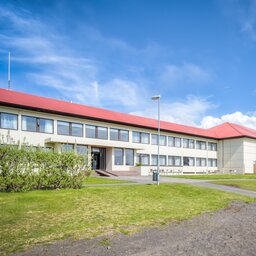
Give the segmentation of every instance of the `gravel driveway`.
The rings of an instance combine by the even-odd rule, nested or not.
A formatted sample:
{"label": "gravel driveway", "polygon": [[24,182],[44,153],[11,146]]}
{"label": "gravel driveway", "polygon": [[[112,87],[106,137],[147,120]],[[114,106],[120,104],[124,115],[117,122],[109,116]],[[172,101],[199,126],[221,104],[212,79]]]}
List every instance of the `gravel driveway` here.
{"label": "gravel driveway", "polygon": [[61,241],[51,245],[39,246],[28,252],[15,255],[47,255],[51,256],[66,255],[76,256],[81,255],[93,255],[97,256],[106,255],[119,255],[117,256],[128,255],[146,256],[155,255],[194,255],[196,256],[205,255],[245,256],[256,255],[256,203],[248,204],[240,202],[235,202],[229,208],[213,213],[203,214],[192,219],[178,223],[174,223],[160,228],[154,228],[146,229],[139,233],[132,235],[120,235],[104,237],[89,240],[69,241],[71,240]]}

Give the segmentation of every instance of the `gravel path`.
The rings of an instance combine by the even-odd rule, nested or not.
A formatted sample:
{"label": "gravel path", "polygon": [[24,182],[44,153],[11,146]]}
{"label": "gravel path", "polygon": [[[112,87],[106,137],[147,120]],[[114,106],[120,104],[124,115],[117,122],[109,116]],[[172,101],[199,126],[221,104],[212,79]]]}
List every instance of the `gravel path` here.
{"label": "gravel path", "polygon": [[119,235],[99,238],[88,240],[71,241],[69,240],[58,242],[52,245],[40,246],[30,251],[18,255],[34,255],[61,256],[65,255],[76,256],[80,255],[115,256],[134,255],[139,256],[172,255],[201,256],[199,255],[230,256],[236,256],[234,255],[245,256],[256,255],[256,203],[248,204],[240,202],[235,202],[229,208],[213,213],[203,214],[186,221],[175,223],[159,228],[151,228],[130,236],[124,235]]}

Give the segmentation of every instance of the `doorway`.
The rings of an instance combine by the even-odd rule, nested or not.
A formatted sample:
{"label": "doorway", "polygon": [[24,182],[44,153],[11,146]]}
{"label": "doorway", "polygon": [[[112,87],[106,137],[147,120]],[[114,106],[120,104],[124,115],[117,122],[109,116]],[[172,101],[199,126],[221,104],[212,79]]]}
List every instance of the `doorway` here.
{"label": "doorway", "polygon": [[92,147],[91,153],[92,155],[92,169],[97,170],[105,170],[106,168],[106,150],[107,149],[103,148]]}

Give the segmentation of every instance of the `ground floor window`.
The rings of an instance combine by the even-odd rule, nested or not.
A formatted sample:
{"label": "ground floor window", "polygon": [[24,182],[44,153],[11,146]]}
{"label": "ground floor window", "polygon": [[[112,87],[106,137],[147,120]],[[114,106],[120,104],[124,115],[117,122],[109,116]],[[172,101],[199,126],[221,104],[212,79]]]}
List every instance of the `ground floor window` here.
{"label": "ground floor window", "polygon": [[125,152],[126,161],[126,165],[128,165],[133,166],[134,164],[134,150],[130,149],[126,149]]}
{"label": "ground floor window", "polygon": [[149,154],[137,154],[136,157],[136,163],[140,165],[146,166],[149,165],[150,161],[150,158]]}
{"label": "ground floor window", "polygon": [[183,165],[186,166],[194,166],[195,164],[195,159],[192,157],[183,157]]}
{"label": "ground floor window", "polygon": [[87,155],[88,153],[88,146],[84,145],[76,145],[76,150],[77,154],[82,155]]}
{"label": "ground floor window", "polygon": [[198,166],[205,167],[206,165],[206,158],[196,158],[196,166]]}
{"label": "ground floor window", "polygon": [[168,156],[168,165],[171,166],[181,166],[181,157],[179,156]]}
{"label": "ground floor window", "polygon": [[74,145],[72,144],[62,144],[61,147],[61,152],[73,152],[74,150]]}
{"label": "ground floor window", "polygon": [[114,161],[115,165],[123,165],[123,158],[124,154],[123,153],[123,149],[119,148],[115,148],[114,151]]}
{"label": "ground floor window", "polygon": [[[166,156],[164,155],[159,155],[159,165],[162,166],[166,166]],[[157,161],[158,157],[157,155],[152,155],[151,158],[151,165],[157,166],[155,165],[157,165]]]}
{"label": "ground floor window", "polygon": [[209,158],[208,161],[208,166],[211,167],[217,167],[217,159],[211,158]]}

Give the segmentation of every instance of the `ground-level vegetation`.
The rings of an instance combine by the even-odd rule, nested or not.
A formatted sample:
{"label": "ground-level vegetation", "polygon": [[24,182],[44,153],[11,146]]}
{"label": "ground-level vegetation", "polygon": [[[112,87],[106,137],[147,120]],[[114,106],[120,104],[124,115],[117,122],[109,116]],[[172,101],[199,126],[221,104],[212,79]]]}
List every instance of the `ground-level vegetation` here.
{"label": "ground-level vegetation", "polygon": [[99,184],[116,184],[127,183],[131,183],[131,181],[120,180],[110,179],[112,178],[107,178],[96,176],[89,176],[84,179],[84,185],[90,184],[88,185]]}
{"label": "ground-level vegetation", "polygon": [[225,185],[234,187],[243,189],[256,191],[256,180],[226,180],[224,181],[216,181],[212,183],[216,184]]}
{"label": "ground-level vegetation", "polygon": [[256,179],[256,174],[204,174],[202,175],[178,175],[168,176],[168,177],[172,178],[176,178],[193,179],[212,180],[223,179]]}
{"label": "ground-level vegetation", "polygon": [[205,188],[182,184],[140,185],[132,185],[126,186],[96,187],[87,187],[80,189],[40,190],[21,193],[0,193],[0,254],[4,255],[12,252],[26,249],[37,244],[52,242],[61,239],[68,239],[91,238],[102,234],[106,234],[114,232],[120,232],[127,233],[136,231],[142,227],[165,224],[174,221],[184,220],[201,213],[213,211],[225,207],[233,200],[239,200],[252,203],[255,199],[235,194],[218,191]]}

